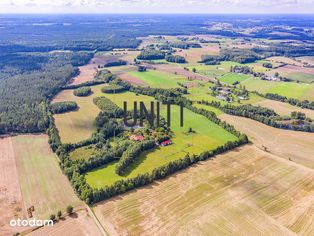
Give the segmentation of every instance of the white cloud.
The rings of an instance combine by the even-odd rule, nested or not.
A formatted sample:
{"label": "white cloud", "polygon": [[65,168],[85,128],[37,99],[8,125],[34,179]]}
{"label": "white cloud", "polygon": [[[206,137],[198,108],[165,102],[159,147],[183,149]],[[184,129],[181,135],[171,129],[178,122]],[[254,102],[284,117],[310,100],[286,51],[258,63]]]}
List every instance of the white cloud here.
{"label": "white cloud", "polygon": [[33,12],[40,11],[50,11],[57,10],[66,12],[68,11],[87,12],[91,11],[102,12],[109,12],[114,13],[115,9],[123,9],[124,12],[162,12],[191,12],[195,13],[199,12],[206,13],[213,13],[226,12],[230,13],[235,12],[245,12],[249,13],[256,12],[266,12],[270,11],[289,12],[297,13],[298,12],[309,12],[314,13],[314,0],[275,0],[271,1],[263,0],[178,0],[174,1],[164,0],[71,0],[5,0],[0,2],[0,12],[6,12],[6,10],[27,11]]}

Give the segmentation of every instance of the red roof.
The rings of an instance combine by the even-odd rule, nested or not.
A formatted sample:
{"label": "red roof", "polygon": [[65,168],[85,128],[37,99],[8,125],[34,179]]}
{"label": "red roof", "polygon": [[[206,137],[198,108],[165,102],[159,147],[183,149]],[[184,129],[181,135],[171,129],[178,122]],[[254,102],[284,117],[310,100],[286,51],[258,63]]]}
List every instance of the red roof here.
{"label": "red roof", "polygon": [[161,145],[167,145],[172,144],[172,142],[169,138],[169,140],[164,140],[166,141],[161,142]]}
{"label": "red roof", "polygon": [[137,141],[143,141],[145,139],[144,136],[140,135],[132,135],[131,134],[130,139]]}

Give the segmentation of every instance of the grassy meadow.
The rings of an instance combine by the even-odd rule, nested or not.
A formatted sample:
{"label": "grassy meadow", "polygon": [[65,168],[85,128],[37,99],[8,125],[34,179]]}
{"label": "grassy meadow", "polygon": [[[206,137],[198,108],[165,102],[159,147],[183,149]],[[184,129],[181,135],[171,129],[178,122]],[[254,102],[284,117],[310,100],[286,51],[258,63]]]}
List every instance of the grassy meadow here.
{"label": "grassy meadow", "polygon": [[153,88],[174,88],[179,87],[177,83],[178,82],[179,82],[183,83],[187,81],[183,76],[181,76],[169,73],[159,71],[155,70],[148,70],[150,71],[142,72],[134,71],[127,73],[141,80]]}

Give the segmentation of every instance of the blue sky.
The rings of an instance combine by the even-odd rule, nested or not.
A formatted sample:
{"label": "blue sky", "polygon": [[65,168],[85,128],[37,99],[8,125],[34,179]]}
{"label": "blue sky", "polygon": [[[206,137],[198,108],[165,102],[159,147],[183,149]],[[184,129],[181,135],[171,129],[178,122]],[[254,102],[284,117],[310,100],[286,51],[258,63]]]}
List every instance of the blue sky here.
{"label": "blue sky", "polygon": [[314,13],[314,0],[274,0],[270,1],[264,0],[173,0],[175,1],[167,0],[98,0],[36,0],[0,0],[0,12],[3,13],[210,13],[293,13]]}

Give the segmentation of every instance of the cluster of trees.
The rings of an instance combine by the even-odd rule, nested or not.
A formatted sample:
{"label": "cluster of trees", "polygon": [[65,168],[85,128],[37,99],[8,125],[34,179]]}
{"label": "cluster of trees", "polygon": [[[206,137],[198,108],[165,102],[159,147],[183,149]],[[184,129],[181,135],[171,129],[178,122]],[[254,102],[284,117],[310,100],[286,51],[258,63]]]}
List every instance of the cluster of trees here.
{"label": "cluster of trees", "polygon": [[187,42],[172,42],[174,43],[169,43],[170,48],[171,47],[183,49],[196,48],[201,48],[201,45],[199,43]]}
{"label": "cluster of trees", "polygon": [[221,52],[221,57],[222,57],[224,61],[232,61],[237,62],[242,64],[245,63],[249,63],[254,62],[257,60],[261,59],[261,56],[253,51],[249,49],[242,49],[236,48],[238,49],[222,49]]}
{"label": "cluster of trees", "polygon": [[109,62],[104,65],[104,67],[108,67],[119,66],[126,65],[127,63],[127,62],[123,60],[119,60],[117,61]]}
{"label": "cluster of trees", "polygon": [[164,59],[165,57],[165,56],[164,52],[158,50],[152,49],[146,49],[142,51],[141,52],[137,57],[137,59],[142,60],[153,60]]}
{"label": "cluster of trees", "polygon": [[177,55],[168,55],[165,57],[166,61],[176,63],[186,63],[186,61],[184,57]]}
{"label": "cluster of trees", "polygon": [[310,102],[307,100],[300,101],[300,100],[293,98],[287,98],[287,97],[276,94],[269,93],[263,94],[256,92],[254,92],[260,96],[264,97],[268,99],[279,101],[291,104],[291,105],[309,109],[314,110],[314,101]]}
{"label": "cluster of trees", "polygon": [[264,66],[262,67],[269,68],[273,68],[273,67],[272,63],[268,62],[264,62],[262,65]]}
{"label": "cluster of trees", "polygon": [[252,68],[247,66],[231,66],[230,68],[230,72],[237,73],[247,74],[251,74],[254,73]]}
{"label": "cluster of trees", "polygon": [[146,140],[144,141],[135,143],[129,146],[126,151],[122,154],[122,156],[119,161],[117,165],[115,170],[116,174],[121,175],[125,174],[126,171],[130,164],[134,162],[140,155],[143,151],[151,149],[153,149],[156,145],[154,140]]}
{"label": "cluster of trees", "polygon": [[219,65],[222,60],[223,62],[223,58],[221,56],[215,55],[202,55],[201,58],[201,62],[205,63],[207,65]]}
{"label": "cluster of trees", "polygon": [[105,97],[97,97],[93,99],[94,104],[104,112],[111,118],[112,117],[122,117],[123,113],[123,110],[114,103],[109,99]]}
{"label": "cluster of trees", "polygon": [[69,85],[65,85],[60,88],[63,90],[70,90],[79,88],[84,87],[97,85],[106,83],[105,81],[99,80],[92,80],[94,81],[89,81],[82,83],[74,85],[75,84]]}
{"label": "cluster of trees", "polygon": [[117,84],[113,84],[113,83],[109,85],[102,88],[101,91],[104,93],[110,93],[108,94],[116,93],[120,93],[126,90],[125,89],[124,87]]}
{"label": "cluster of trees", "polygon": [[80,87],[74,90],[73,93],[76,96],[81,97],[90,95],[91,93],[92,92],[90,87],[86,86],[84,87]]}
{"label": "cluster of trees", "polygon": [[50,105],[50,108],[53,114],[59,114],[67,112],[76,110],[78,107],[77,103],[73,101],[67,101],[65,102],[57,102]]}
{"label": "cluster of trees", "polygon": [[108,70],[104,69],[105,70],[101,70],[97,71],[96,75],[95,76],[95,81],[105,81],[103,82],[108,83],[112,81],[117,77]]}

